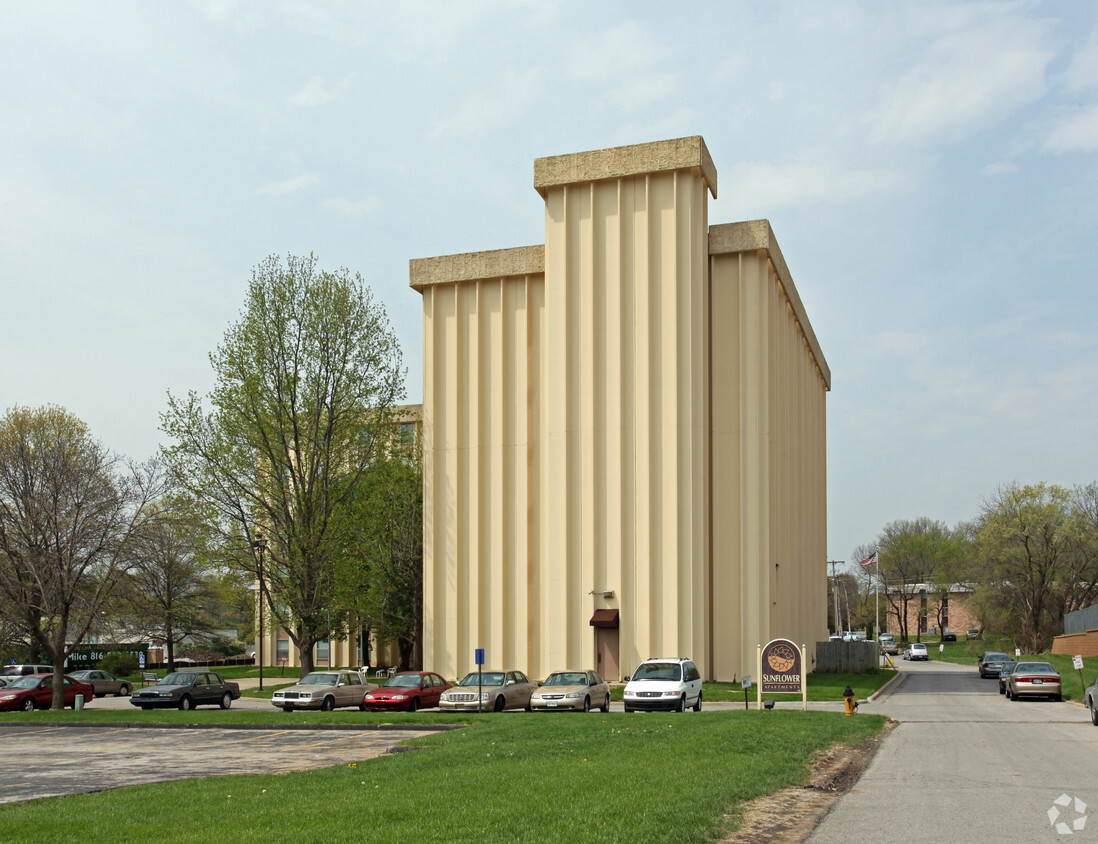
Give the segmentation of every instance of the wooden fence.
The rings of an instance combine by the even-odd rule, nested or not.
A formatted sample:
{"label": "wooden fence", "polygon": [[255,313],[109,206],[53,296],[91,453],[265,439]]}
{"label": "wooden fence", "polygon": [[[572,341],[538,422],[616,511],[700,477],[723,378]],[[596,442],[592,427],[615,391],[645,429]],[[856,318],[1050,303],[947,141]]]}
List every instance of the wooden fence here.
{"label": "wooden fence", "polygon": [[831,642],[816,642],[816,658],[815,671],[826,673],[864,673],[869,669],[878,667],[878,644],[873,641]]}

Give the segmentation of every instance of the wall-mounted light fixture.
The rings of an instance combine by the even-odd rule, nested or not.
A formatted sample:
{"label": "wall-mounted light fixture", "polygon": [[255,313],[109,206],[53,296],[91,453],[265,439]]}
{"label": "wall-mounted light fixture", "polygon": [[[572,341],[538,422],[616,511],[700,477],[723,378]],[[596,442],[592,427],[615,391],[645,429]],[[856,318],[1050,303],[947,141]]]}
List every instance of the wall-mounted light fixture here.
{"label": "wall-mounted light fixture", "polygon": [[609,599],[615,597],[615,593],[614,590],[591,590],[588,595],[595,595],[597,594],[606,599]]}

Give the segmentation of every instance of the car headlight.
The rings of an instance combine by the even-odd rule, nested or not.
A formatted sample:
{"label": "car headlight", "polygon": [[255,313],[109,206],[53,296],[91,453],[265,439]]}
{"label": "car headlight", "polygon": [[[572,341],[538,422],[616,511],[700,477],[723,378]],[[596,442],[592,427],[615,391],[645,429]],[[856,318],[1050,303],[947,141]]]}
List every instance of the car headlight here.
{"label": "car headlight", "polygon": [[400,701],[405,700],[406,696],[402,694],[397,694],[399,695],[393,695],[391,699],[393,700]]}
{"label": "car headlight", "polygon": [[364,696],[364,700],[374,700],[375,698],[373,694],[368,693]]}
{"label": "car headlight", "polygon": [[669,697],[679,697],[682,693],[679,691],[665,691],[662,696]]}
{"label": "car headlight", "polygon": [[16,699],[18,695],[11,694],[0,697],[0,701],[8,701]]}
{"label": "car headlight", "polygon": [[576,699],[580,698],[583,694],[582,692],[572,692],[574,693],[569,693],[565,695],[566,699]]}
{"label": "car headlight", "polygon": [[487,692],[482,692],[479,697],[481,701],[489,701],[491,698],[491,693]]}
{"label": "car headlight", "polygon": [[299,694],[299,700],[307,701],[311,701],[313,698],[313,694]]}

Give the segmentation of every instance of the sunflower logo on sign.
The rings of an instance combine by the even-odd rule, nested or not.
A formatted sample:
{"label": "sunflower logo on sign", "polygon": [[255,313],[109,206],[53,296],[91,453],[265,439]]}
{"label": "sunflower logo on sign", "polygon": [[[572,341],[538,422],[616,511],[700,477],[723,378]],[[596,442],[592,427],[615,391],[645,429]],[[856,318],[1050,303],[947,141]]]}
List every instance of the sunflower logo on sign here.
{"label": "sunflower logo on sign", "polygon": [[784,643],[779,643],[772,647],[767,656],[767,661],[770,667],[777,673],[784,673],[789,671],[796,664],[797,656],[795,649]]}

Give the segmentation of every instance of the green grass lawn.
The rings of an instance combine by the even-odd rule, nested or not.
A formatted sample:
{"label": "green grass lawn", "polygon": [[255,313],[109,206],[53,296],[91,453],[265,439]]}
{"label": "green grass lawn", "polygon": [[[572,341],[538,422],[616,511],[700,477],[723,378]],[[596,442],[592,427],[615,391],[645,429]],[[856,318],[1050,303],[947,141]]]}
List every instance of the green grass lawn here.
{"label": "green grass lawn", "polygon": [[[220,777],[117,789],[99,793],[0,806],[0,841],[109,841],[120,840],[192,841],[199,837],[221,837],[238,842],[363,840],[364,830],[373,830],[386,840],[541,841],[566,837],[592,841],[705,842],[731,831],[725,816],[750,799],[805,780],[815,754],[837,742],[855,744],[884,727],[884,717],[800,711],[746,712],[738,710],[695,714],[642,714],[446,717],[447,721],[463,720],[471,726],[416,741],[426,749],[301,773]],[[209,715],[220,721],[245,716],[250,723],[274,723],[298,720],[287,714],[230,712],[157,713],[166,719]],[[439,721],[438,716],[389,714],[384,720]],[[67,713],[66,721],[116,714],[133,718],[133,713]],[[308,721],[318,723],[348,713],[309,713]],[[213,825],[200,835],[195,834],[196,821]]]}

